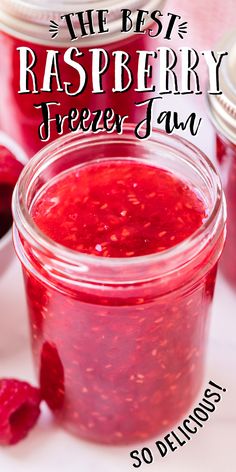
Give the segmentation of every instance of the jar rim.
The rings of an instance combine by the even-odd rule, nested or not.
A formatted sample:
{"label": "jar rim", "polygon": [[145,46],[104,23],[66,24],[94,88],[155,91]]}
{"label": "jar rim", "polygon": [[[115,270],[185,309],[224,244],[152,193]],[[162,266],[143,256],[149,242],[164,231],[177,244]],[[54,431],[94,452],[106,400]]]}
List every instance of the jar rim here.
{"label": "jar rim", "polygon": [[[53,241],[40,230],[34,222],[27,205],[27,191],[25,193],[31,173],[38,174],[47,164],[48,160],[58,159],[57,153],[66,145],[68,150],[76,142],[88,146],[97,141],[112,140],[117,143],[128,135],[132,142],[138,145],[139,141],[134,134],[135,125],[129,124],[124,127],[124,134],[112,136],[109,134],[86,134],[82,132],[70,133],[59,138],[39,151],[28,163],[21,175],[15,188],[13,196],[13,216],[16,228],[20,235],[27,240],[31,247],[37,250],[43,250],[50,254],[56,254],[57,259],[73,268],[78,267],[81,273],[88,265],[100,271],[102,278],[103,269],[107,268],[118,273],[121,269],[138,266],[145,267],[158,263],[164,267],[168,267],[168,271],[175,269],[183,264],[182,257],[186,251],[196,256],[202,247],[206,247],[208,242],[206,234],[215,227],[218,234],[223,231],[226,219],[224,197],[220,178],[213,164],[207,156],[194,145],[185,139],[176,135],[167,135],[165,131],[154,129],[151,137],[144,143],[152,142],[156,144],[166,140],[173,150],[178,144],[196,155],[197,162],[202,164],[214,182],[215,188],[215,199],[214,206],[206,219],[198,229],[182,242],[162,252],[127,258],[104,257],[78,252]],[[175,259],[175,266],[169,263]]]}

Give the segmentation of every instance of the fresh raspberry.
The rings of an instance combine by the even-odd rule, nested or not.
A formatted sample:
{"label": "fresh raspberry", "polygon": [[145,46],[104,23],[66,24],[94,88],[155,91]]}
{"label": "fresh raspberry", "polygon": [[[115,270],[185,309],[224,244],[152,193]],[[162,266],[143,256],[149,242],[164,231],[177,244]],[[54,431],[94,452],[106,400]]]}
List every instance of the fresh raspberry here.
{"label": "fresh raspberry", "polygon": [[25,382],[12,379],[0,379],[0,445],[10,445],[15,444],[25,437],[31,428],[35,425],[40,413],[40,406],[41,397],[39,389],[33,387]]}
{"label": "fresh raspberry", "polygon": [[5,146],[1,145],[0,146],[0,183],[2,184],[15,185],[21,172],[23,168],[23,166]]}

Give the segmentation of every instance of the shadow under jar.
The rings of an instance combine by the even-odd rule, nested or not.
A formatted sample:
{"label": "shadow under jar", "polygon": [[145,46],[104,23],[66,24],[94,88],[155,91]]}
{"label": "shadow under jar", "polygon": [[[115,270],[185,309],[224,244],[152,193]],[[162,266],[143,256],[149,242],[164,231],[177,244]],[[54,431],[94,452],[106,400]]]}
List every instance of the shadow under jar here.
{"label": "shadow under jar", "polygon": [[[78,134],[63,137],[46,147],[29,162],[20,179],[13,196],[14,240],[16,251],[22,263],[32,334],[33,351],[44,398],[62,425],[77,435],[96,442],[116,444],[143,440],[169,428],[187,412],[198,392],[202,382],[208,330],[209,314],[213,296],[217,266],[225,238],[225,209],[220,180],[211,162],[195,147],[186,141],[156,130],[148,141],[141,142],[134,136],[134,127],[129,125],[122,136],[106,135],[86,136]],[[107,238],[105,246],[99,238],[100,230],[103,240]]]}
{"label": "shadow under jar", "polygon": [[[89,108],[92,117],[86,121],[86,126],[94,117],[92,112],[112,108],[115,114],[128,115],[128,122],[138,122],[146,116],[146,106],[136,106],[134,102],[141,102],[150,98],[151,92],[136,92],[137,82],[138,58],[137,50],[155,50],[159,39],[154,37],[159,28],[149,15],[144,15],[145,23],[145,33],[134,33],[134,27],[127,33],[121,33],[121,10],[127,7],[125,0],[102,2],[95,0],[88,3],[80,3],[76,0],[50,1],[48,5],[40,0],[0,0],[0,69],[1,83],[0,106],[0,127],[19,143],[27,153],[31,157],[48,142],[39,139],[39,127],[43,122],[42,108],[34,108],[44,102],[58,102],[48,106],[50,121],[50,141],[56,139],[59,134],[70,132],[68,119],[63,120],[62,133],[56,129],[55,115],[59,114],[63,117],[76,108],[80,113],[83,108]],[[130,55],[128,66],[135,81],[128,91],[113,93],[115,73],[114,69],[115,59],[113,53],[120,50]],[[109,56],[107,70],[100,76],[104,93],[93,93],[92,70],[92,54],[90,50],[94,48],[104,48]],[[94,9],[92,17],[95,34],[88,34],[90,30],[87,24],[84,28],[88,35],[81,36],[83,32],[76,16],[71,17],[78,39],[72,41],[65,20],[61,20],[61,16],[73,12],[85,12]],[[32,49],[36,56],[34,58],[29,50],[26,59],[30,70],[27,76],[29,93],[18,93],[20,89],[20,63],[24,64],[24,60],[20,61],[20,53],[18,49],[23,47]],[[58,51],[56,62],[61,79],[55,77],[55,63],[52,67],[50,91],[45,91],[44,81],[47,55],[50,50]],[[140,8],[149,12],[163,8],[164,0],[148,0],[144,3],[140,0],[132,0],[128,6],[134,13],[133,20],[138,16],[136,11]],[[110,28],[108,33],[98,33],[98,19],[95,12],[99,9],[108,9],[106,29]],[[59,24],[59,33],[53,40],[49,28],[51,18]],[[87,75],[87,82],[82,92],[76,93],[84,77],[78,68],[78,63]],[[72,52],[69,63],[63,58],[66,50],[73,47],[78,49],[80,53]],[[105,58],[101,55],[101,68],[105,67]],[[73,126],[79,124],[79,119],[72,121]],[[66,84],[73,84],[68,87],[69,94],[65,92]],[[85,23],[89,21],[85,13],[83,17]],[[128,75],[125,70],[125,84],[128,80]],[[44,139],[46,136],[45,127],[42,127]],[[152,38],[149,34],[149,28],[153,29]]]}
{"label": "shadow under jar", "polygon": [[209,101],[211,116],[217,132],[216,139],[216,152],[217,158],[220,168],[227,205],[227,237],[225,246],[222,257],[221,266],[223,272],[226,278],[235,289],[236,287],[236,73],[236,30],[227,35],[218,46],[217,50],[230,51],[222,66],[220,76],[220,83],[223,94],[216,96],[210,96]]}

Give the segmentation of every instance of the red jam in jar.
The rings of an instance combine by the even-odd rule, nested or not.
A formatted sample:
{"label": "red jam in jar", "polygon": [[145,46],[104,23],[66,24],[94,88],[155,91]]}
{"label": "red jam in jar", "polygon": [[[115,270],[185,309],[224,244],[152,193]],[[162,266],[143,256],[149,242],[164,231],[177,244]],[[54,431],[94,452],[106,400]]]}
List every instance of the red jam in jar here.
{"label": "red jam in jar", "polygon": [[45,234],[53,240],[76,251],[107,257],[132,257],[164,251],[184,240],[200,227],[206,217],[206,210],[203,201],[182,181],[170,173],[162,169],[126,160],[94,163],[61,176],[38,196],[32,207],[31,213],[36,224],[41,230]]}
{"label": "red jam in jar", "polygon": [[202,153],[189,143],[157,131],[152,138],[143,144],[134,137],[133,128],[129,127],[122,136],[102,135],[86,137],[81,134],[66,136],[46,147],[27,165],[14,194],[13,208],[15,225],[14,236],[16,250],[22,262],[32,334],[33,351],[43,395],[59,422],[76,435],[98,442],[116,444],[144,440],[169,428],[187,412],[200,388],[202,380],[208,330],[209,312],[213,297],[218,260],[224,243],[225,231],[225,214],[220,181],[212,165]]}
{"label": "red jam in jar", "polygon": [[217,131],[216,142],[216,154],[221,173],[224,191],[226,197],[228,218],[227,219],[227,235],[225,247],[222,255],[221,268],[224,275],[231,285],[236,289],[236,76],[235,72],[236,68],[236,33],[235,31],[227,35],[220,44],[218,50],[224,50],[229,51],[226,61],[221,71],[220,80],[222,94],[218,96],[211,96],[209,102],[212,119]]}
{"label": "red jam in jar", "polygon": [[[115,114],[128,115],[128,122],[138,122],[145,117],[145,106],[136,106],[134,102],[141,102],[150,98],[150,92],[135,92],[136,83],[126,91],[121,93],[112,91],[114,84],[114,59],[113,52],[121,50],[130,55],[129,68],[135,80],[137,76],[138,60],[137,50],[156,50],[156,37],[151,38],[148,34],[134,33],[133,28],[129,34],[121,32],[121,9],[127,7],[125,0],[114,4],[114,0],[109,3],[110,14],[107,20],[110,32],[90,34],[81,38],[81,30],[75,20],[75,24],[78,40],[72,41],[65,21],[60,20],[61,15],[78,10],[78,2],[73,0],[65,0],[61,2],[51,2],[49,7],[45,8],[45,2],[25,0],[23,5],[22,0],[0,0],[0,69],[1,83],[0,106],[0,127],[11,135],[25,150],[30,157],[48,142],[40,140],[39,133],[39,127],[43,122],[43,116],[42,109],[34,106],[46,102],[56,102],[60,105],[49,105],[50,123],[50,134],[49,141],[56,139],[59,135],[70,132],[68,119],[63,120],[62,133],[56,129],[55,115],[59,114],[63,117],[68,116],[71,109],[77,109],[80,113],[83,108],[89,109],[90,113],[107,108],[113,109]],[[91,48],[104,48],[108,53],[110,62],[106,72],[102,76],[102,86],[105,93],[93,93],[91,65]],[[77,95],[68,95],[65,91],[64,83],[72,83],[69,92],[75,94],[81,80],[78,70],[66,63],[64,59],[64,54],[67,49],[75,46],[82,53],[78,58],[75,53],[70,59],[81,64],[87,74],[87,83],[83,91]],[[20,53],[18,48],[25,47],[32,49],[35,54],[35,60],[29,52],[28,63],[35,62],[28,76],[28,87],[29,93],[19,93],[20,87]],[[56,50],[61,83],[59,85],[55,75],[51,81],[51,92],[44,91],[44,79],[47,54],[48,50]],[[150,0],[147,5],[139,0],[131,3],[130,8],[136,11],[139,7],[150,12],[163,7],[165,0]],[[52,39],[49,30],[50,19],[56,20],[59,24],[60,28],[58,36]],[[154,27],[156,32],[157,28],[146,14],[146,28]],[[88,6],[95,11],[102,6],[95,0]],[[82,12],[87,10],[88,5],[81,3],[78,11]],[[46,138],[45,127],[42,134]],[[97,20],[94,14],[94,26]],[[91,114],[91,121],[95,117]],[[86,22],[86,13],[83,20]],[[84,29],[89,32],[88,26]]]}

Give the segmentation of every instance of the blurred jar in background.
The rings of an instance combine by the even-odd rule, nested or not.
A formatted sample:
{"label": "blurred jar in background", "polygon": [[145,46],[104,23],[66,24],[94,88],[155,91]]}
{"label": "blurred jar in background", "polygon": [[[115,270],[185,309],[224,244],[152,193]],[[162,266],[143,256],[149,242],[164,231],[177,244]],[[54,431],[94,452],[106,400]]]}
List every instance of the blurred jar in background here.
{"label": "blurred jar in background", "polygon": [[23,168],[27,161],[27,158],[23,150],[8,136],[4,132],[0,131],[0,279],[7,269],[14,254],[12,240],[12,220],[11,203],[14,187]]}
{"label": "blurred jar in background", "polygon": [[217,96],[210,96],[209,101],[211,116],[216,128],[217,132],[216,142],[217,146],[217,159],[221,169],[221,173],[227,202],[228,220],[228,228],[226,244],[222,258],[222,269],[229,282],[236,288],[236,30],[226,36],[217,47],[217,51],[225,50],[229,52],[221,68],[220,83],[222,94]]}
{"label": "blurred jar in background", "polygon": [[[113,51],[121,50],[133,55],[128,67],[137,75],[137,50],[155,49],[156,45],[155,37],[150,38],[149,34],[135,33],[133,27],[129,33],[121,33],[121,9],[127,7],[127,2],[111,0],[107,2],[90,1],[82,4],[74,0],[57,1],[33,0],[0,0],[0,72],[1,84],[0,107],[0,128],[7,131],[26,151],[30,157],[47,143],[39,140],[38,133],[38,128],[42,120],[42,110],[34,108],[35,104],[51,101],[59,102],[61,106],[54,106],[52,114],[59,113],[66,116],[71,108],[88,108],[92,111],[109,107],[113,108],[115,113],[129,116],[130,122],[142,119],[145,115],[145,107],[135,106],[135,102],[139,102],[148,98],[148,92],[135,92],[135,85],[125,92],[119,93],[113,93],[114,81]],[[85,55],[76,58],[88,73],[88,81],[83,92],[77,96],[69,96],[62,92],[56,91],[55,80],[53,77],[53,92],[46,92],[19,94],[19,81],[20,61],[18,48],[23,46],[32,48],[37,57],[37,62],[33,67],[38,83],[38,88],[42,88],[47,50],[50,49],[59,51],[58,60],[62,83],[67,82],[74,84],[73,91],[77,89],[79,78],[78,71],[64,63],[63,55],[66,49],[75,46]],[[78,26],[78,39],[72,42],[65,22],[61,20],[61,16],[69,13],[88,10],[88,8],[96,10],[101,9],[108,9],[107,24],[104,28],[109,28],[109,33],[95,34],[90,34],[81,38],[81,31]],[[105,93],[97,94],[92,93],[91,66],[90,48],[106,48],[111,60],[110,68],[103,78],[103,86]],[[130,0],[128,8],[133,12],[139,9],[151,11],[162,9],[166,0],[147,0],[143,2],[139,0]],[[60,23],[59,34],[52,40],[49,30],[50,20]],[[145,28],[151,28],[153,21],[148,14],[145,23]],[[59,136],[53,126],[54,131],[51,135],[51,140]],[[96,14],[94,24],[97,32],[96,18]],[[69,131],[66,125],[65,133]]]}

